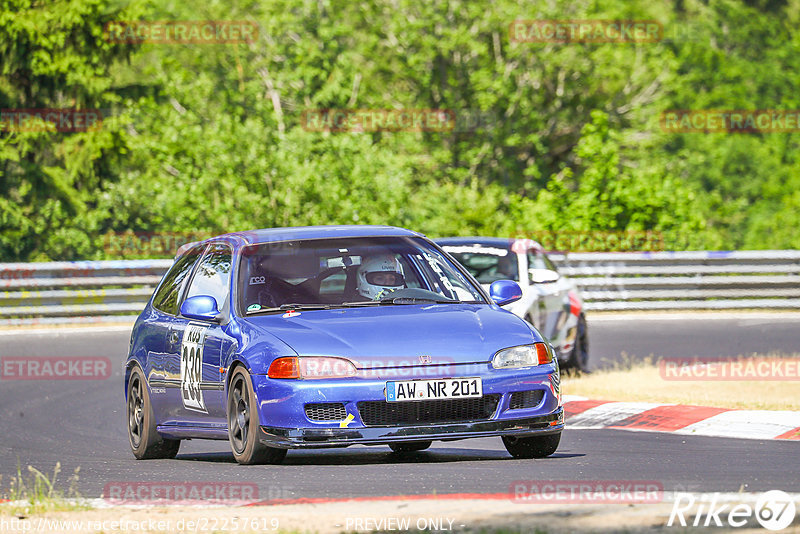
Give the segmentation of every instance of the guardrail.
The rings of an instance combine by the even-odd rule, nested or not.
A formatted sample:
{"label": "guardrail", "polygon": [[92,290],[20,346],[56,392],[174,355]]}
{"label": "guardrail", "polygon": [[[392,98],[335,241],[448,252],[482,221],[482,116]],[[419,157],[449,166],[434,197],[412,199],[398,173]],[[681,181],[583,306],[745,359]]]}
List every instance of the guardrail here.
{"label": "guardrail", "polygon": [[800,309],[800,250],[779,250],[775,251],[717,251],[588,253],[556,254],[549,255],[562,273],[570,277],[579,287],[589,310],[659,310],[768,308],[777,309]]}
{"label": "guardrail", "polygon": [[[800,309],[800,250],[779,251],[685,252],[642,252],[549,254],[562,274],[569,276],[579,287],[589,310],[662,310],[759,308]],[[130,320],[139,313],[172,260],[131,260],[119,261],[28,263],[0,263],[0,324],[10,324]]]}
{"label": "guardrail", "polygon": [[95,261],[32,263],[0,263],[0,324],[16,324],[72,322],[94,322],[100,320],[125,321],[132,320],[142,309],[165,272],[172,265],[172,260],[129,260],[125,261]]}

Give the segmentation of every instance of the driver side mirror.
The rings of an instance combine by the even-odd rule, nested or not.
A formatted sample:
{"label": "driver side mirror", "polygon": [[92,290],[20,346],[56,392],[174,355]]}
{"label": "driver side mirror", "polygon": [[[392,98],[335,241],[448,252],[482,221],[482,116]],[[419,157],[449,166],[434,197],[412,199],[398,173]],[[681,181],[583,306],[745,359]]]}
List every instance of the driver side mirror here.
{"label": "driver side mirror", "polygon": [[180,314],[185,317],[192,319],[220,322],[220,312],[215,298],[210,296],[202,295],[186,298],[180,308]]}
{"label": "driver side mirror", "polygon": [[499,280],[492,283],[490,287],[490,296],[497,305],[502,306],[515,302],[522,297],[522,291],[520,287],[516,282],[509,280]]}
{"label": "driver side mirror", "polygon": [[537,268],[529,269],[529,276],[530,282],[534,284],[549,283],[556,282],[560,277],[559,273],[555,271],[549,269]]}

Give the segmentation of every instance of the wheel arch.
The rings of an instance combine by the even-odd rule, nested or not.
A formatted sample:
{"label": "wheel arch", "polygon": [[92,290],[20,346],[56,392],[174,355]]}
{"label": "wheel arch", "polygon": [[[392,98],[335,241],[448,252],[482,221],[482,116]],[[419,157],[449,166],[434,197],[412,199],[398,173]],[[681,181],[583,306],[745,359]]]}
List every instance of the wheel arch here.
{"label": "wheel arch", "polygon": [[138,368],[141,372],[144,379],[145,385],[149,387],[149,384],[147,384],[147,378],[144,372],[143,366],[141,364],[136,358],[131,358],[125,363],[124,380],[124,390],[125,400],[128,401],[128,389],[130,378],[134,368]]}

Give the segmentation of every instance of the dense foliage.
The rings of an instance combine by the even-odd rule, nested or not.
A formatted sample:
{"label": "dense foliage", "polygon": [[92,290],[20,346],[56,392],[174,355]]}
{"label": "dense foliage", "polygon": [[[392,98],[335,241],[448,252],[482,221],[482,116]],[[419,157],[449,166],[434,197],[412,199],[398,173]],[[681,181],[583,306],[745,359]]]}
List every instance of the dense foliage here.
{"label": "dense foliage", "polygon": [[[346,223],[402,225],[431,235],[520,235],[540,231],[657,231],[666,235],[668,249],[800,248],[800,177],[796,133],[671,133],[659,127],[660,113],[677,109],[800,109],[800,41],[796,32],[800,2],[785,0],[564,1],[559,3],[456,0],[421,2],[409,0],[210,0],[206,2],[85,0],[0,0],[0,109],[78,108],[104,110],[103,127],[79,132],[27,131],[0,126],[0,261],[115,257],[108,236],[122,232],[215,233],[261,227]],[[594,19],[657,20],[664,26],[663,38],[653,43],[535,43],[510,40],[509,24],[516,19]],[[481,119],[447,131],[356,132],[314,131],[304,126],[303,113],[318,109],[444,109]],[[258,26],[257,40],[229,44],[124,43],[108,38],[108,24],[115,21],[246,20]]]}

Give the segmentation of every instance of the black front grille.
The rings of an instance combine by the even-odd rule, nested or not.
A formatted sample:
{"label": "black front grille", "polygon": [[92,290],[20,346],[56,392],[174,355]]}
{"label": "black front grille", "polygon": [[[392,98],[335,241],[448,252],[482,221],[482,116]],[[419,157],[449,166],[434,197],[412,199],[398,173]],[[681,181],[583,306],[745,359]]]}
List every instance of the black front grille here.
{"label": "black front grille", "polygon": [[363,423],[367,426],[385,426],[417,424],[463,422],[489,419],[496,410],[500,396],[492,393],[479,398],[398,402],[374,401],[362,401],[357,404]]}
{"label": "black front grille", "polygon": [[517,392],[512,393],[509,405],[509,409],[515,409],[532,408],[538,405],[542,400],[544,396],[544,390],[539,389],[533,390]]}
{"label": "black front grille", "polygon": [[309,420],[316,421],[332,421],[342,420],[347,417],[347,413],[343,403],[314,403],[314,404],[305,404],[305,413]]}

